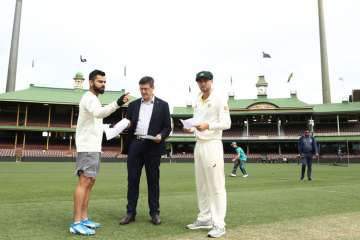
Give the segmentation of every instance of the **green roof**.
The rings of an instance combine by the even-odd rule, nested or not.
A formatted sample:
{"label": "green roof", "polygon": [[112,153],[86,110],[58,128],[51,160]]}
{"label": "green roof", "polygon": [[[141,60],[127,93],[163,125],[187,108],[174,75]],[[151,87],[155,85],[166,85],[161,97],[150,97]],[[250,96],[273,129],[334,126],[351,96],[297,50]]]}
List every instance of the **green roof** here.
{"label": "green roof", "polygon": [[360,141],[360,136],[315,136],[318,142],[338,142],[355,141]]}
{"label": "green roof", "polygon": [[78,72],[76,73],[74,78],[76,79],[76,78],[80,79],[84,79],[84,77],[82,73],[80,72]]}
{"label": "green roof", "polygon": [[273,105],[278,108],[312,108],[312,106],[299,100],[297,97],[287,98],[273,98],[259,97],[256,99],[235,99],[233,98],[228,101],[229,106],[230,110],[237,109],[246,109],[254,105],[262,103],[265,103]]}
{"label": "green roof", "polygon": [[[298,113],[303,112],[307,112],[312,113],[312,105],[310,105],[301,101],[296,97],[286,98],[268,98],[259,96],[257,99],[239,99],[229,98],[228,103],[231,113],[235,115],[242,114],[250,114],[248,113],[254,114],[259,113],[259,114],[279,112],[289,113],[291,112]],[[188,116],[193,114],[193,107],[174,107],[172,115],[179,116]],[[261,105],[262,104],[267,104],[272,108],[264,109],[248,109],[257,105],[257,104]]]}
{"label": "green roof", "polygon": [[[87,90],[79,89],[57,88],[45,87],[41,87],[30,85],[30,87],[26,89],[12,92],[7,92],[0,95],[0,101],[21,102],[42,103],[55,104],[78,105],[82,96]],[[125,93],[125,89],[120,91],[106,91],[102,96],[101,94],[99,98],[102,104],[108,104],[115,100],[123,94]],[[130,97],[130,101],[134,99],[134,97]]]}
{"label": "green roof", "polygon": [[[360,113],[360,102],[347,102],[343,103],[321,104],[316,104],[314,105],[308,104],[300,100],[295,96],[288,98],[268,98],[260,95],[257,99],[236,99],[232,97],[229,98],[228,103],[231,113],[231,115],[238,115],[261,114],[272,114],[276,113],[281,114],[311,113],[315,114],[332,113]],[[194,113],[192,107],[174,107],[172,116],[190,116]]]}
{"label": "green roof", "polygon": [[181,116],[188,116],[193,114],[193,108],[191,107],[174,107],[173,110],[173,114],[171,115],[175,115],[180,117]]}
{"label": "green roof", "polygon": [[346,103],[342,103],[324,104],[320,104],[314,105],[314,112],[319,113],[335,113],[333,112],[340,113],[344,113],[355,112],[359,113],[360,111],[360,102],[344,102]]}
{"label": "green roof", "polygon": [[256,84],[256,87],[261,86],[268,86],[268,84],[265,79],[265,76],[261,75],[262,76],[258,76],[258,80]]}

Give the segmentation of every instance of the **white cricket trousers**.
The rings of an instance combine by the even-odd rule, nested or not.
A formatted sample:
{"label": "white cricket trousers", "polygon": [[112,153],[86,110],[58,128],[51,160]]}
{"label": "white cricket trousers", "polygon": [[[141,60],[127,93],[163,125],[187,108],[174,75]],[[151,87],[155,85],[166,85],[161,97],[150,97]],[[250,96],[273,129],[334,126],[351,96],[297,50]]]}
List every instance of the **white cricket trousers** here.
{"label": "white cricket trousers", "polygon": [[214,226],[225,227],[225,220],[227,202],[226,201],[225,176],[224,171],[223,145],[221,140],[197,140],[194,151],[195,165],[195,172],[197,192],[199,212],[197,220],[202,221],[212,221]]}

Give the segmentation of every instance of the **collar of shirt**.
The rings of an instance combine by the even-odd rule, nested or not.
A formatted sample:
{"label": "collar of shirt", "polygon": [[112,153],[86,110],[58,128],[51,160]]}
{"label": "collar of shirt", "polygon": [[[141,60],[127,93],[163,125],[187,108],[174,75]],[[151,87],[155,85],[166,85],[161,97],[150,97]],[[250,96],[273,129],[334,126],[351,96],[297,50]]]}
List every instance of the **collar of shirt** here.
{"label": "collar of shirt", "polygon": [[141,99],[141,103],[148,104],[153,104],[155,100],[155,96],[153,95],[150,101],[145,101],[142,97]]}

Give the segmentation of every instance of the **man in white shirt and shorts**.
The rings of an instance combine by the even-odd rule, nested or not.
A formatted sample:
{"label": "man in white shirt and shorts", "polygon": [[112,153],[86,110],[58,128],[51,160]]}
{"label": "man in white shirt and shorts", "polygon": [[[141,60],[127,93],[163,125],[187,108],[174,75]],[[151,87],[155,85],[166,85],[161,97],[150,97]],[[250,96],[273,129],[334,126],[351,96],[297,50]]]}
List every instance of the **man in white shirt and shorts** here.
{"label": "man in white shirt and shorts", "polygon": [[95,183],[95,180],[99,170],[101,151],[101,147],[104,128],[103,123],[103,119],[111,114],[128,101],[128,93],[124,94],[117,100],[103,107],[97,96],[104,93],[105,89],[106,80],[104,71],[94,70],[89,75],[89,81],[90,89],[82,97],[79,104],[79,113],[76,131],[76,146],[77,150],[76,167],[76,174],[79,178],[74,194],[74,221],[70,226],[70,232],[74,234],[87,235],[95,235],[95,229],[100,227],[101,225],[93,221],[88,218],[88,206],[90,193]]}

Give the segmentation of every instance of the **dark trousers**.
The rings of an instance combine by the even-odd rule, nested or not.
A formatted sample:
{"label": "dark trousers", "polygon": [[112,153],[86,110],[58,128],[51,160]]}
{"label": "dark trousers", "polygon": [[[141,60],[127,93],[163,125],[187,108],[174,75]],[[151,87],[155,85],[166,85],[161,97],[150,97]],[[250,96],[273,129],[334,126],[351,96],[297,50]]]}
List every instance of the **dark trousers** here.
{"label": "dark trousers", "polygon": [[245,167],[245,163],[244,161],[240,161],[238,158],[237,160],[235,160],[233,169],[232,173],[235,174],[236,174],[237,168],[239,167],[243,175],[246,175],[247,173]]}
{"label": "dark trousers", "polygon": [[160,213],[159,208],[159,194],[160,190],[159,183],[159,178],[160,172],[159,168],[160,164],[160,153],[152,154],[153,143],[148,140],[140,141],[142,140],[133,140],[129,147],[128,158],[127,162],[128,178],[128,187],[127,198],[128,202],[127,207],[127,214],[136,215],[136,211],[137,203],[139,195],[139,184],[141,176],[142,169],[145,164],[145,169],[147,178],[148,194],[148,203],[150,211],[149,210],[150,217]]}
{"label": "dark trousers", "polygon": [[303,179],[305,174],[306,166],[307,168],[307,175],[308,179],[311,179],[312,169],[312,161],[313,155],[311,154],[304,154],[301,159],[302,166],[301,167],[301,179]]}

